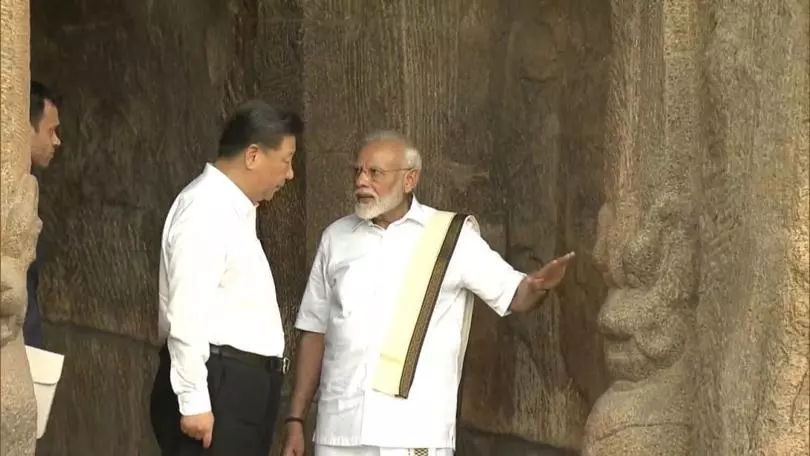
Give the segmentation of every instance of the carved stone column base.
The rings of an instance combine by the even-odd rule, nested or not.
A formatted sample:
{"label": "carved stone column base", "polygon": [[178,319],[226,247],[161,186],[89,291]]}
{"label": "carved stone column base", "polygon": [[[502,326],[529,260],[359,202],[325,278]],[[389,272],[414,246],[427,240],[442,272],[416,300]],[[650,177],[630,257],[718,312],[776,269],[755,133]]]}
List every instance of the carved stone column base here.
{"label": "carved stone column base", "polygon": [[688,389],[687,367],[681,362],[644,380],[638,382],[618,381],[596,401],[586,426],[586,436],[583,446],[582,456],[654,455],[683,456],[691,454],[690,416],[691,398]]}
{"label": "carved stone column base", "polygon": [[31,456],[35,455],[36,439],[36,403],[26,354],[21,331],[16,338],[0,350],[0,417],[0,456]]}

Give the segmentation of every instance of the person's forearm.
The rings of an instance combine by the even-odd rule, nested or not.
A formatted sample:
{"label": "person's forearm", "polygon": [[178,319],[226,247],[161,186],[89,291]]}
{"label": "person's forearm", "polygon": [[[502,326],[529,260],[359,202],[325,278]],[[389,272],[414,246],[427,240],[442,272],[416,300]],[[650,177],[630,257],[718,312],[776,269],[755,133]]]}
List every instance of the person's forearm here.
{"label": "person's forearm", "polygon": [[512,312],[524,312],[529,311],[541,305],[543,301],[548,294],[547,290],[539,293],[532,290],[530,285],[525,278],[519,284],[508,309]]}
{"label": "person's forearm", "polygon": [[[206,220],[201,221],[191,218],[177,223],[170,240],[165,241],[167,297],[165,318],[170,328],[167,343],[171,359],[170,377],[173,390],[177,396],[181,415],[188,416],[211,412],[211,407],[208,384],[208,370],[206,364],[210,355],[210,340],[209,328],[211,315],[217,299],[217,288],[226,269],[227,250],[220,233]],[[192,225],[199,228],[187,228]]]}
{"label": "person's forearm", "polygon": [[171,361],[170,379],[173,390],[177,396],[180,415],[188,416],[211,412],[211,405],[208,386],[208,370],[206,364],[210,355],[209,337],[206,329],[207,323],[205,319],[212,302],[191,288],[187,282],[174,281],[175,289],[168,305],[167,319],[171,328],[167,338],[167,345]]}
{"label": "person's forearm", "polygon": [[170,335],[167,342],[171,360],[170,382],[178,400],[179,412],[184,416],[195,415],[212,411],[207,382],[207,365],[206,367],[208,345],[195,340],[196,343],[192,345],[177,337]]}
{"label": "person's forearm", "polygon": [[304,418],[319,384],[320,374],[324,350],[324,335],[312,332],[302,332],[299,341],[296,364],[294,386],[290,404],[289,417]]}

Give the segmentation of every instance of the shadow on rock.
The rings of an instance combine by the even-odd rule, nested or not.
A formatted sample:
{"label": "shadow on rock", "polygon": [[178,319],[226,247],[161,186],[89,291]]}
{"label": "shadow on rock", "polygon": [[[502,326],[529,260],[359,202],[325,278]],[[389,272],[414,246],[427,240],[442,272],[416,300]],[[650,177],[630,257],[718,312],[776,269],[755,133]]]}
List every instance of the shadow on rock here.
{"label": "shadow on rock", "polygon": [[579,456],[579,452],[569,449],[556,447],[542,443],[532,442],[515,436],[494,434],[478,431],[465,426],[460,426],[456,444],[456,456]]}

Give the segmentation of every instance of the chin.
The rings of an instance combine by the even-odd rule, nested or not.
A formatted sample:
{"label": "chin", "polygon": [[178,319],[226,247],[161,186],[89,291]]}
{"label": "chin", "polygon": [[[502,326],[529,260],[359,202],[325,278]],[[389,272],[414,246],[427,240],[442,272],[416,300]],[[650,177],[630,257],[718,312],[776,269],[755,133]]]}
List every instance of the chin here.
{"label": "chin", "polygon": [[378,216],[383,212],[378,204],[372,203],[365,204],[361,203],[355,203],[355,214],[360,218],[364,220],[370,220]]}
{"label": "chin", "polygon": [[281,188],[280,187],[266,193],[263,199],[263,201],[271,201]]}
{"label": "chin", "polygon": [[43,169],[48,167],[52,159],[52,157],[41,157],[39,158],[31,161],[34,168],[36,168]]}

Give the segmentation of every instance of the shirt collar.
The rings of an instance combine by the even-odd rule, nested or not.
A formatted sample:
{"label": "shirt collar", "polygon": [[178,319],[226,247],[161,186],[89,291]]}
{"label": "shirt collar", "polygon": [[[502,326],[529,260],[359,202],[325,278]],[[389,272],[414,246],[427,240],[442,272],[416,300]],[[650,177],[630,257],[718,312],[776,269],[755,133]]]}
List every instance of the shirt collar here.
{"label": "shirt collar", "polygon": [[241,189],[226,175],[210,163],[206,163],[204,171],[205,176],[215,181],[223,190],[227,196],[233,203],[235,209],[239,215],[244,216],[255,213],[257,205],[253,203]]}
{"label": "shirt collar", "polygon": [[[408,220],[415,221],[421,225],[425,225],[428,219],[428,215],[425,210],[424,206],[418,201],[415,195],[411,195],[411,201],[410,208],[403,217],[390,224],[392,225],[396,225],[404,223]],[[364,220],[359,218],[353,229],[354,231],[360,226],[365,225],[369,226],[373,224],[373,222],[369,220]]]}

